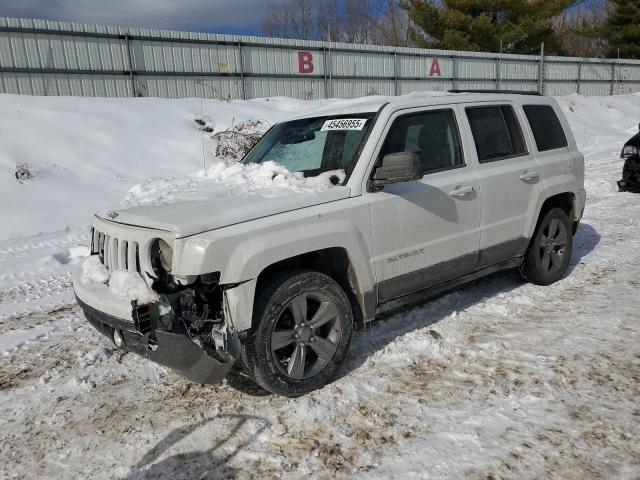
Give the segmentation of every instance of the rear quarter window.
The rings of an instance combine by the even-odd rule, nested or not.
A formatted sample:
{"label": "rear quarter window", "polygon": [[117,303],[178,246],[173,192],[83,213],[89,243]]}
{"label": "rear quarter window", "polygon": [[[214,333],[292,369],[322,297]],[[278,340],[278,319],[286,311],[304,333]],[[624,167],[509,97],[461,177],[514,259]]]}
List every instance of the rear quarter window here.
{"label": "rear quarter window", "polygon": [[545,105],[525,105],[523,108],[534,137],[538,151],[542,152],[565,147],[568,145],[565,133],[555,111],[551,106]]}

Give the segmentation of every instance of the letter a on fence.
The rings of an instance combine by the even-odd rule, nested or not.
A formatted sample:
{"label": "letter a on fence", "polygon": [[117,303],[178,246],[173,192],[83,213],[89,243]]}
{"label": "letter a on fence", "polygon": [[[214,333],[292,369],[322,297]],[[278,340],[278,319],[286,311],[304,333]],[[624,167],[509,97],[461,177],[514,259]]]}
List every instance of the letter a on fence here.
{"label": "letter a on fence", "polygon": [[298,61],[299,73],[306,74],[310,74],[314,72],[313,57],[312,53],[307,51],[298,51]]}
{"label": "letter a on fence", "polygon": [[441,72],[439,63],[437,58],[433,58],[428,77],[436,76],[439,77],[441,76]]}

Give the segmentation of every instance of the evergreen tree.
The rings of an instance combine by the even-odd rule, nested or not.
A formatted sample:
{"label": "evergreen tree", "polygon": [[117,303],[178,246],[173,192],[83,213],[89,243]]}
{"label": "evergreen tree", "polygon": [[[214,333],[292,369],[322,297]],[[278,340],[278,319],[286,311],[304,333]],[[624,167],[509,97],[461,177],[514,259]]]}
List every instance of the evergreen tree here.
{"label": "evergreen tree", "polygon": [[415,42],[424,47],[460,50],[498,52],[502,40],[503,52],[509,53],[534,54],[539,52],[541,43],[545,42],[545,51],[551,54],[563,53],[558,37],[553,28],[552,19],[571,6],[579,2],[572,0],[443,0],[439,2],[424,0],[409,0],[406,5],[415,27],[413,34]]}
{"label": "evergreen tree", "polygon": [[607,19],[605,26],[605,34],[609,41],[609,56],[615,58],[619,56],[622,58],[631,58],[640,59],[640,2],[637,0],[612,0],[611,2],[613,7]]}

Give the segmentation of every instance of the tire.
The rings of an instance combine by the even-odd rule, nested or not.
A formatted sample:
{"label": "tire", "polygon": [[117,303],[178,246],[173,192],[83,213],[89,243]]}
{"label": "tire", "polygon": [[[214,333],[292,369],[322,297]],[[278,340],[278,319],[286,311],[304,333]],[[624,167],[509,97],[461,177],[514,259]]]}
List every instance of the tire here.
{"label": "tire", "polygon": [[303,270],[288,270],[272,278],[258,295],[254,308],[253,327],[249,332],[242,348],[243,365],[251,371],[253,379],[263,388],[273,393],[289,397],[296,397],[320,388],[330,381],[346,356],[353,330],[353,313],[347,296],[338,283],[328,276],[315,271]]}
{"label": "tire", "polygon": [[532,239],[527,250],[523,264],[520,270],[522,275],[526,280],[538,285],[549,285],[561,279],[567,272],[572,253],[573,239],[573,232],[570,219],[565,211],[560,208],[552,208],[544,214],[538,223]]}

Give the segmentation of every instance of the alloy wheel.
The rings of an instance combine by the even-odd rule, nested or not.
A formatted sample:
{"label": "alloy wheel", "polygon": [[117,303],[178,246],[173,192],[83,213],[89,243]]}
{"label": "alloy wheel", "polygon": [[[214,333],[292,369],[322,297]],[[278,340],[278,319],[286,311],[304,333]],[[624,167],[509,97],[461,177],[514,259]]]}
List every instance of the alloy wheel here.
{"label": "alloy wheel", "polygon": [[563,265],[567,251],[567,241],[568,237],[566,227],[560,220],[553,218],[543,230],[540,237],[539,248],[539,258],[542,269],[546,272],[555,272],[561,269]]}
{"label": "alloy wheel", "polygon": [[337,306],[327,297],[320,293],[306,292],[298,295],[289,301],[282,309],[271,333],[271,353],[276,365],[281,373],[293,379],[298,380],[309,378],[320,372],[332,359],[337,351],[340,340],[341,320]]}

